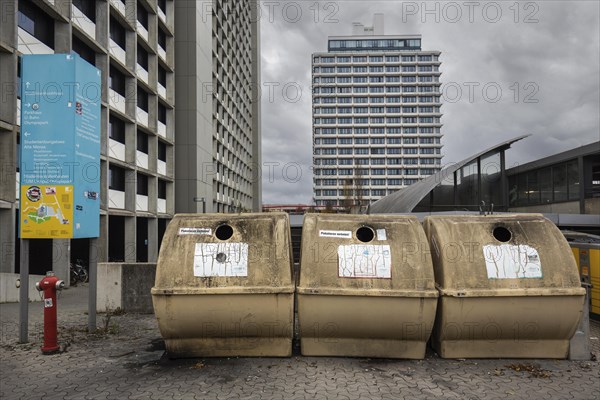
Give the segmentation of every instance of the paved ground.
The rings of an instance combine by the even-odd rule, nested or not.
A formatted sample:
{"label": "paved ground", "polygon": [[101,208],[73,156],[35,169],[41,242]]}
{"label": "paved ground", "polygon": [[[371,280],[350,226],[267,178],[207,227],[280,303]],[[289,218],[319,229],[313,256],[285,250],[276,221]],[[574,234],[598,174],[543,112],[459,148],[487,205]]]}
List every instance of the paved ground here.
{"label": "paved ground", "polygon": [[[40,352],[42,307],[40,303],[30,303],[30,344],[18,345],[18,304],[0,304],[0,399],[286,399],[532,399],[600,399],[600,370],[598,361],[580,362],[556,360],[443,360],[431,353],[423,361],[407,361],[339,358],[310,358],[298,356],[282,359],[255,359],[233,358],[170,360],[165,357],[154,316],[128,314],[107,318],[99,314],[98,325],[105,332],[92,335],[85,333],[87,325],[87,288],[66,289],[59,300],[60,340],[66,349],[62,354],[43,356]],[[593,351],[600,356],[600,323],[592,322]]]}

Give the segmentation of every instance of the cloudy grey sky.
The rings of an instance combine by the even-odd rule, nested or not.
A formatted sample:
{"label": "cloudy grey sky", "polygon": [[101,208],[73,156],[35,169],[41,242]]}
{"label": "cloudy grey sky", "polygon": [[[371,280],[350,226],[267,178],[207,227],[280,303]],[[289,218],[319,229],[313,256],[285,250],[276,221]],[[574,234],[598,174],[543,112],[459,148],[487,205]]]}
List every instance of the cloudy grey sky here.
{"label": "cloudy grey sky", "polygon": [[422,49],[441,51],[443,94],[443,164],[455,162],[504,140],[527,133],[534,135],[516,144],[506,153],[509,167],[600,140],[600,1],[502,1],[490,2],[468,1],[309,1],[265,1],[261,1],[263,180],[263,203],[312,203],[311,90],[311,53],[327,51],[327,36],[350,35],[352,21],[372,26],[372,15],[378,12],[385,13],[385,34],[422,34]]}

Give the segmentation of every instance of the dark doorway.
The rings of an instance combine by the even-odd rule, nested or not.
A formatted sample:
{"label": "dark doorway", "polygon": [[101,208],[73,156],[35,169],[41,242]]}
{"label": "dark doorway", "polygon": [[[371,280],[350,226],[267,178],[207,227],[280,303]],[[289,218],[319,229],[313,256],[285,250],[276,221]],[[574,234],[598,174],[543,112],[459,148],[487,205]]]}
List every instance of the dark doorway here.
{"label": "dark doorway", "polygon": [[109,262],[121,262],[125,261],[125,217],[117,216],[109,216]]}
{"label": "dark doorway", "polygon": [[136,262],[148,262],[148,218],[144,218],[138,217],[136,223]]}

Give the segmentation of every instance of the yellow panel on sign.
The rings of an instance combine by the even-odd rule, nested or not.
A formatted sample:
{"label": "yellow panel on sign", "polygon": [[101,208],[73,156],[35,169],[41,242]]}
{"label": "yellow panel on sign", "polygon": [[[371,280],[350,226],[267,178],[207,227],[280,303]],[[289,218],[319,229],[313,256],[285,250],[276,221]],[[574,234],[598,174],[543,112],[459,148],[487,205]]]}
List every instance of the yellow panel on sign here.
{"label": "yellow panel on sign", "polygon": [[21,185],[21,207],[20,211],[21,233],[21,238],[70,238],[73,234],[73,185]]}

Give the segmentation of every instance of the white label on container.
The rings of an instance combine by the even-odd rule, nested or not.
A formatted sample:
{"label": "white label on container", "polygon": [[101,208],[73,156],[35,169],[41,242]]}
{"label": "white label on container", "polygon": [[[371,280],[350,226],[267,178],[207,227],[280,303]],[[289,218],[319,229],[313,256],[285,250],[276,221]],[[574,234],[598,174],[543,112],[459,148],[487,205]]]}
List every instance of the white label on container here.
{"label": "white label on container", "polygon": [[351,239],[352,237],[352,233],[351,231],[331,230],[320,230],[319,232],[319,236],[321,237],[338,238]]}
{"label": "white label on container", "polygon": [[53,303],[52,298],[48,298],[44,299],[44,306],[45,308],[49,308],[53,307]]}
{"label": "white label on container", "polygon": [[194,276],[201,277],[246,277],[248,274],[248,243],[196,243],[195,247],[194,262]]}
{"label": "white label on container", "polygon": [[212,233],[212,229],[208,228],[179,228],[178,235],[211,235]]}
{"label": "white label on container", "polygon": [[378,245],[354,244],[352,245],[342,245],[338,246],[338,276],[350,278],[378,278],[391,279],[391,253],[389,245]]}
{"label": "white label on container", "polygon": [[543,278],[541,263],[539,255],[536,249],[527,245],[519,245],[503,244],[501,245],[487,245],[483,246],[483,251],[486,264],[488,279],[506,279],[529,278]]}
{"label": "white label on container", "polygon": [[386,230],[384,229],[377,229],[376,232],[377,236],[377,240],[382,241],[388,240],[387,239]]}

